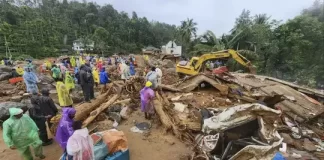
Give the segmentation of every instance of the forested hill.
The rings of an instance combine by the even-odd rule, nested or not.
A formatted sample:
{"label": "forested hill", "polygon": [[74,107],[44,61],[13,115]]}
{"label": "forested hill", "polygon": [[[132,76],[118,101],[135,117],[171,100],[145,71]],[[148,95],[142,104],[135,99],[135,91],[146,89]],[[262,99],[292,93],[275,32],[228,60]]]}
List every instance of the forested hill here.
{"label": "forested hill", "polygon": [[158,47],[173,39],[176,31],[176,26],[158,22],[151,22],[144,17],[138,17],[134,11],[131,16],[124,12],[119,12],[110,5],[101,6],[91,3],[69,2],[65,0],[61,3],[57,0],[40,0],[39,3],[33,3],[27,0],[21,0],[22,4],[17,1],[14,3],[10,0],[1,0],[0,5],[0,53],[5,53],[5,40],[10,50],[31,55],[34,57],[42,57],[49,56],[62,49],[71,49],[73,41],[77,39],[94,40],[97,48],[108,52],[123,51],[127,51],[131,52],[140,51],[142,47],[150,45]]}
{"label": "forested hill", "polygon": [[[181,22],[180,26],[171,25],[158,22],[152,22],[144,17],[138,17],[134,11],[131,16],[124,12],[118,12],[110,5],[100,6],[93,3],[68,2],[67,0],[40,0],[36,3],[32,3],[31,0],[0,0],[0,53],[3,57],[7,51],[17,55],[30,55],[35,58],[51,56],[63,49],[71,49],[73,40],[81,39],[85,42],[89,40],[95,41],[95,48],[106,53],[124,52],[139,53],[142,47],[151,45],[158,48],[170,40],[174,40],[183,47],[183,53],[188,57],[208,52],[232,48],[238,50],[257,66],[259,74],[269,75],[283,79],[309,85],[314,87],[324,84],[324,5],[320,0],[316,0],[314,4],[302,11],[300,15],[286,22],[272,19],[270,15],[260,13],[253,16],[248,10],[244,10],[238,17],[233,27],[229,29],[229,33],[216,37],[213,32],[207,31],[202,35],[197,35],[197,24],[194,19],[188,19]],[[230,64],[236,70],[241,68],[239,64]]]}

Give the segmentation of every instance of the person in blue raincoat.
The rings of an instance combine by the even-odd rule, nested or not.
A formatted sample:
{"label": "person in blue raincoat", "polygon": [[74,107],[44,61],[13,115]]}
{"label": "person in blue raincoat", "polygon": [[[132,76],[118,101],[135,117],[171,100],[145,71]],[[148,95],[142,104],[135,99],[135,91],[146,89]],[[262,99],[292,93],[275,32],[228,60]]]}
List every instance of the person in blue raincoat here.
{"label": "person in blue raincoat", "polygon": [[107,83],[110,83],[110,80],[108,75],[107,72],[106,72],[104,67],[103,67],[100,72],[99,76],[100,82],[101,85],[102,83],[105,87]]}
{"label": "person in blue raincoat", "polygon": [[27,67],[24,68],[25,71],[23,77],[27,90],[27,92],[32,93],[38,93],[38,89],[37,84],[38,79],[35,73],[33,73],[31,68]]}
{"label": "person in blue raincoat", "polygon": [[130,62],[130,75],[133,76],[134,76],[136,72],[135,69],[135,68],[132,62]]}

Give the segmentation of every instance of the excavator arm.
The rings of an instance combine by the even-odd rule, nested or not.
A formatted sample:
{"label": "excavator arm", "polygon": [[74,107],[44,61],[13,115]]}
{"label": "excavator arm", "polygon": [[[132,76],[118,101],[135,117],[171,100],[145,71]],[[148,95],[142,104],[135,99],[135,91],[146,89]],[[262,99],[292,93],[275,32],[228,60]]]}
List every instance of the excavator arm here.
{"label": "excavator arm", "polygon": [[247,67],[250,71],[250,73],[254,74],[256,73],[256,69],[255,68],[248,59],[247,59],[236,51],[231,49],[228,50],[227,50],[216,52],[208,53],[201,56],[194,66],[195,71],[196,70],[200,70],[205,61],[216,59],[225,58],[231,57],[232,58],[239,63],[245,67]]}

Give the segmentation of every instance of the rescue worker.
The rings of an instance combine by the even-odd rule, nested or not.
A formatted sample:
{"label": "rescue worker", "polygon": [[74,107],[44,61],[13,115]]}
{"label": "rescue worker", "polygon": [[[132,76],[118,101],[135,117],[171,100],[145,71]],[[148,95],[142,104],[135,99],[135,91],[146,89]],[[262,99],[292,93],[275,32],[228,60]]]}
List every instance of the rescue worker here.
{"label": "rescue worker", "polygon": [[42,88],[41,93],[43,95],[39,96],[40,104],[39,104],[41,108],[43,114],[45,115],[49,115],[51,116],[47,118],[47,122],[50,128],[51,126],[52,125],[50,121],[52,117],[56,116],[56,115],[58,112],[58,110],[54,102],[50,96],[48,95],[50,94],[48,89],[43,89]]}
{"label": "rescue worker", "polygon": [[23,76],[24,72],[23,67],[22,69],[19,65],[16,70],[16,72],[17,72],[19,76]]}
{"label": "rescue worker", "polygon": [[101,84],[105,85],[103,86],[106,87],[106,84],[110,82],[109,76],[108,75],[106,71],[105,72],[105,68],[102,68],[101,72],[100,73],[100,84]]}
{"label": "rescue worker", "polygon": [[38,128],[33,120],[27,115],[23,114],[23,110],[18,108],[9,108],[10,118],[6,120],[3,124],[3,139],[5,143],[9,148],[13,150],[17,149],[20,153],[23,156],[24,160],[32,160],[34,159],[32,154],[30,150],[30,147],[32,147],[34,151],[35,156],[41,159],[45,159],[45,155],[44,157],[42,147],[42,142],[39,138],[38,133]]}
{"label": "rescue worker", "polygon": [[0,63],[0,65],[5,65],[5,61],[3,60],[1,60]]}
{"label": "rescue worker", "polygon": [[129,71],[130,69],[130,75],[133,76],[136,74],[135,68],[132,62],[130,62]]}
{"label": "rescue worker", "polygon": [[68,154],[69,155],[73,156],[73,159],[76,160],[93,160],[95,159],[94,154],[94,146],[93,141],[91,137],[87,128],[82,128],[82,122],[80,121],[75,121],[72,125],[74,132],[70,138],[68,140],[66,149]]}
{"label": "rescue worker", "polygon": [[162,73],[161,69],[157,68],[156,67],[157,79],[157,86],[161,85],[162,79]]}
{"label": "rescue worker", "polygon": [[99,74],[97,70],[98,69],[94,67],[92,72],[95,85],[96,85],[97,88],[98,86],[100,81],[99,78]]}
{"label": "rescue worker", "polygon": [[156,73],[156,68],[154,67],[152,67],[150,73],[149,71],[146,75],[146,81],[150,81],[152,83],[152,87],[150,87],[154,89],[156,88],[158,84],[157,85],[158,81],[157,79],[158,79],[157,71]]}
{"label": "rescue worker", "polygon": [[149,81],[147,81],[144,88],[140,91],[141,105],[141,111],[144,112],[145,116],[145,119],[150,119],[153,114],[155,113],[153,104],[153,100],[155,96],[155,94],[151,87],[152,87],[152,83]]}
{"label": "rescue worker", "polygon": [[38,92],[38,90],[37,83],[38,79],[35,74],[31,71],[33,69],[25,67],[25,71],[23,77],[27,90],[27,92],[31,93]]}
{"label": "rescue worker", "polygon": [[45,115],[45,114],[42,109],[41,103],[38,95],[36,94],[38,93],[33,93],[31,100],[32,108],[29,109],[29,112],[30,116],[34,121],[39,129],[39,136],[43,143],[41,144],[44,146],[46,146],[52,144],[52,139],[48,139],[47,131],[46,127],[46,123],[47,119],[51,117],[53,115]]}
{"label": "rescue worker", "polygon": [[69,94],[69,90],[68,92],[66,85],[63,82],[62,78],[58,78],[60,79],[57,79],[56,83],[56,87],[59,103],[61,107],[72,107],[73,103],[73,102]]}
{"label": "rescue worker", "polygon": [[70,59],[71,66],[74,68],[75,66],[76,68],[76,61],[73,55]]}
{"label": "rescue worker", "polygon": [[51,70],[53,79],[56,81],[57,79],[61,78],[61,70],[55,65],[53,65]]}
{"label": "rescue worker", "polygon": [[94,83],[94,79],[92,73],[91,74],[91,69],[89,68],[85,65],[81,65],[80,70],[79,76],[80,78],[80,83],[82,88],[85,101],[90,103],[90,99],[92,99],[94,98],[93,87]]}
{"label": "rescue worker", "polygon": [[64,82],[67,90],[68,90],[70,94],[71,90],[75,88],[74,79],[70,74],[70,73],[71,72],[67,71],[66,70]]}
{"label": "rescue worker", "polygon": [[66,149],[67,142],[70,136],[72,135],[74,131],[72,127],[73,121],[74,116],[75,118],[76,110],[73,108],[63,108],[62,111],[63,111],[61,120],[60,121],[56,132],[55,139],[59,144],[63,151],[67,150]]}
{"label": "rescue worker", "polygon": [[121,79],[124,80],[125,83],[130,77],[129,65],[128,67],[123,61],[122,64],[121,62],[119,66],[120,68]]}

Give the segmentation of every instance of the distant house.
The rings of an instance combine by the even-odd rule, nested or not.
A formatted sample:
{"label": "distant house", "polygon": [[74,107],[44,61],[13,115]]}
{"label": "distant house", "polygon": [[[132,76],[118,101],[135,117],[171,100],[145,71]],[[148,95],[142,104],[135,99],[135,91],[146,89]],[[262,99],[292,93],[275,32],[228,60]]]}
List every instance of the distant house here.
{"label": "distant house", "polygon": [[171,55],[171,54],[175,56],[176,57],[180,57],[182,52],[182,48],[181,46],[177,46],[175,42],[173,41],[169,41],[166,45],[161,47],[162,53],[163,54]]}
{"label": "distant house", "polygon": [[[73,40],[73,45],[72,50],[77,51],[92,50],[94,49],[94,41],[90,40],[78,39],[74,41]],[[84,44],[85,43],[87,44]]]}

